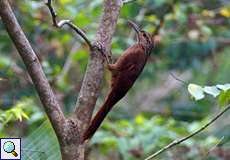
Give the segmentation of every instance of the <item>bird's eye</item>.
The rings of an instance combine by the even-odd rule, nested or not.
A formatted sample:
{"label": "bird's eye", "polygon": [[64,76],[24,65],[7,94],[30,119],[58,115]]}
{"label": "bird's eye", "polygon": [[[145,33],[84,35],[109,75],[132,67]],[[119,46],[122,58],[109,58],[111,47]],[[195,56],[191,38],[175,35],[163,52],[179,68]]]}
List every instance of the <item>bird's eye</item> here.
{"label": "bird's eye", "polygon": [[147,37],[146,33],[143,33],[143,36],[146,37]]}

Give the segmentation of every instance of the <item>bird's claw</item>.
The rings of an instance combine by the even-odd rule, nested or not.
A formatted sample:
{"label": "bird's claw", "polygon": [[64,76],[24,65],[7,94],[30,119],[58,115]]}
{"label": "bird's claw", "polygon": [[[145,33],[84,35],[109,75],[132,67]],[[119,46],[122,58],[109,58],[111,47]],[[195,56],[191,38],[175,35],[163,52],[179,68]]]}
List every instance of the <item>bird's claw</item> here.
{"label": "bird's claw", "polygon": [[105,59],[108,64],[110,64],[110,61],[111,57],[110,56],[106,54],[106,50],[104,46],[103,48],[103,45],[99,42],[95,42],[92,47],[94,49],[99,51]]}
{"label": "bird's claw", "polygon": [[94,42],[92,46],[92,49],[95,50],[99,51],[100,52],[104,55],[105,55],[106,50],[104,46],[103,48],[103,45],[99,42]]}

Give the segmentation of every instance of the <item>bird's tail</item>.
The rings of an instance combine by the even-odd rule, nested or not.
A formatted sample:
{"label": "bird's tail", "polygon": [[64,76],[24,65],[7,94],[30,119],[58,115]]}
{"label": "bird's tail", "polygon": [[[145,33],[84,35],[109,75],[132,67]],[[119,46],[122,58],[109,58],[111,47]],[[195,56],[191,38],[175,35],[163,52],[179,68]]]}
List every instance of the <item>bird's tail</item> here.
{"label": "bird's tail", "polygon": [[112,90],[107,97],[104,103],[96,114],[92,121],[91,122],[88,128],[85,132],[83,136],[83,141],[84,141],[91,138],[99,127],[100,127],[101,124],[104,119],[113,106],[114,105],[120,100],[120,97],[117,97],[115,93]]}

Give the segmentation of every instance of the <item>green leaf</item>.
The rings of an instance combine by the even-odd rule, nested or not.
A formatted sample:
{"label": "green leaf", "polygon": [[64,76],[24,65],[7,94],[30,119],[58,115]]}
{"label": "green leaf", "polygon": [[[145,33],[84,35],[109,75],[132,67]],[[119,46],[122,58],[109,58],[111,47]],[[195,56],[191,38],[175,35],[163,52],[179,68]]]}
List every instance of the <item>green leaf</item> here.
{"label": "green leaf", "polygon": [[60,0],[60,2],[63,6],[64,5],[71,2],[71,0]]}
{"label": "green leaf", "polygon": [[203,88],[201,86],[194,84],[189,84],[188,86],[188,90],[189,92],[192,96],[193,98],[194,96],[195,100],[200,100],[204,98],[205,97]]}
{"label": "green leaf", "polygon": [[230,103],[230,90],[226,91],[222,91],[220,95],[218,100],[221,107],[222,106],[223,106],[229,103]]}
{"label": "green leaf", "polygon": [[215,86],[205,86],[203,90],[204,90],[204,92],[213,96],[213,97],[217,97],[220,93],[220,90],[217,90],[219,89]]}
{"label": "green leaf", "polygon": [[29,117],[23,110],[21,113],[22,117],[28,120],[29,118]]}
{"label": "green leaf", "polygon": [[139,125],[144,125],[145,120],[144,116],[140,114],[140,116],[139,114],[136,118],[135,116],[135,123]]}
{"label": "green leaf", "polygon": [[21,110],[19,108],[15,108],[15,110],[13,112],[16,118],[20,121],[22,121],[22,117]]}

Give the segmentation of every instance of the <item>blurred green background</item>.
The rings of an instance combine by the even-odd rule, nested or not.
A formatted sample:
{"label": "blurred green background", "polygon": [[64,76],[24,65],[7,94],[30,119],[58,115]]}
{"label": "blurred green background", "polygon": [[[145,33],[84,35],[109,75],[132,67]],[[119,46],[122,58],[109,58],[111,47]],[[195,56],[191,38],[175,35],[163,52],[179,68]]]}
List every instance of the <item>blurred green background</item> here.
{"label": "blurred green background", "polygon": [[[160,30],[161,42],[154,50],[143,72],[127,96],[120,101],[106,119],[100,129],[95,135],[90,143],[87,153],[88,159],[112,160],[132,160],[141,159],[161,148],[175,139],[185,136],[202,126],[216,113],[220,110],[217,98],[209,96],[199,101],[194,101],[188,93],[187,86],[172,77],[171,73],[186,82],[198,84],[202,86],[207,85],[225,84],[229,82],[230,68],[230,0],[183,0],[179,1],[163,0],[138,0],[123,6],[112,42],[112,52],[115,60],[127,48],[135,43],[135,34],[127,24],[128,19],[134,20],[146,31],[153,32],[161,17],[165,14],[165,26]],[[0,137],[23,137],[23,159],[48,159],[52,160],[59,159],[60,155],[56,138],[50,126],[38,97],[23,64],[6,32],[0,18]],[[88,46],[74,33],[69,28],[59,29],[52,27],[51,17],[43,1],[22,0],[11,2],[14,12],[34,49],[53,88],[61,104],[66,115],[73,111],[86,67],[89,54]],[[160,155],[157,159],[184,160],[195,160],[206,159],[213,160],[222,159],[226,160],[230,159],[230,117],[228,112],[218,121],[200,134],[175,147]],[[85,31],[89,39],[93,40],[98,24],[102,10],[103,0],[57,0],[54,5],[60,18],[68,18]],[[104,75],[103,84],[100,97],[97,102],[97,109],[103,102],[110,84],[110,74],[107,70]],[[172,11],[166,13],[168,6],[172,6]]]}

